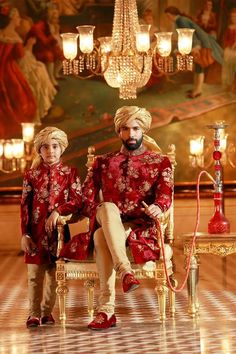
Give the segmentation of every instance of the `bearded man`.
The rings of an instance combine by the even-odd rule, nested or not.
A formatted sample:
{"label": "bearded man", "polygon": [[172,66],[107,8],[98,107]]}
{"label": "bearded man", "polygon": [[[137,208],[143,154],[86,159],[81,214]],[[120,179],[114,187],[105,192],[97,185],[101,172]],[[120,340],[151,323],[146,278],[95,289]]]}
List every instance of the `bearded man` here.
{"label": "bearded man", "polygon": [[[170,208],[172,201],[173,180],[171,163],[167,157],[162,155],[159,148],[153,139],[144,134],[151,127],[151,115],[146,109],[133,106],[125,106],[117,110],[114,120],[115,130],[121,140],[122,144],[120,151],[97,156],[93,165],[89,170],[82,188],[84,207],[83,214],[87,215],[97,223],[94,228],[93,237],[96,261],[100,282],[100,290],[98,312],[94,320],[87,327],[94,330],[107,329],[116,325],[115,306],[115,286],[116,274],[121,278],[124,294],[134,290],[139,286],[139,282],[134,276],[129,259],[126,252],[126,247],[129,246],[135,263],[143,264],[148,261],[154,261],[160,258],[160,250],[157,239],[159,232],[154,219]],[[77,259],[84,259],[86,246],[89,239],[85,233],[82,240],[81,234],[73,238],[73,239],[62,256],[73,258],[73,251],[77,248]],[[142,204],[143,200],[148,206],[144,208]]]}

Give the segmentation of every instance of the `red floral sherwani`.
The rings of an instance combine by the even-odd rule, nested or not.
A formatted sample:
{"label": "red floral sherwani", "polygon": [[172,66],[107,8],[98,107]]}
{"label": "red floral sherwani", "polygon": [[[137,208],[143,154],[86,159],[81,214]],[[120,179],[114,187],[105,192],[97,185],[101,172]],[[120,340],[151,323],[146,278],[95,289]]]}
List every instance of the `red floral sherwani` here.
{"label": "red floral sherwani", "polygon": [[37,252],[35,256],[31,256],[25,253],[25,263],[42,264],[49,263],[55,260],[57,245],[57,233],[55,229],[51,234],[47,234],[45,230],[45,222],[53,210],[56,209],[60,215],[67,215],[76,212],[82,208],[82,196],[80,179],[75,168],[64,165],[61,162],[52,166],[42,163],[39,167],[28,170],[24,175],[22,196],[21,203],[21,224],[22,234],[28,234],[36,244],[37,248]]}
{"label": "red floral sherwani", "polygon": [[[160,249],[158,245],[157,238],[158,232],[155,221],[147,216],[142,209],[143,208],[142,201],[145,201],[148,205],[155,204],[159,206],[162,211],[167,211],[171,205],[173,185],[171,163],[167,157],[155,152],[145,151],[140,154],[127,155],[121,152],[116,152],[97,157],[93,166],[89,171],[82,188],[83,192],[84,211],[83,213],[88,215],[93,222],[95,220],[96,208],[100,202],[98,198],[99,191],[102,191],[104,201],[115,203],[120,210],[121,216],[123,222],[131,222],[135,225],[129,235],[127,241],[132,253],[135,263],[145,263],[146,261],[158,259],[160,254]],[[73,237],[72,241],[65,248],[61,255],[68,258],[85,259],[88,254],[88,244],[90,239],[86,233]]]}

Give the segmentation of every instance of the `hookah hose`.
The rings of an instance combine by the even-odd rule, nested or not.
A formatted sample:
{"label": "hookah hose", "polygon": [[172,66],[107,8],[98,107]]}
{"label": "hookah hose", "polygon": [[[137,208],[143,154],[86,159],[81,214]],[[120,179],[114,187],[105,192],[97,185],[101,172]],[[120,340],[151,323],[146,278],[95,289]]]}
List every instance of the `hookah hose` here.
{"label": "hookah hose", "polygon": [[205,173],[214,184],[215,184],[215,180],[213,178],[207,171],[204,170],[199,173],[197,181],[197,213],[196,222],[193,234],[190,251],[187,261],[186,273],[182,285],[178,288],[173,287],[169,278],[169,277],[166,264],[164,239],[162,232],[162,230],[159,219],[156,219],[156,222],[161,234],[160,236],[161,242],[161,249],[162,255],[164,262],[164,270],[168,285],[173,292],[177,293],[182,291],[186,284],[188,277],[190,269],[190,263],[193,252],[194,247],[195,245],[195,241],[200,220],[200,196],[199,187],[201,176]]}

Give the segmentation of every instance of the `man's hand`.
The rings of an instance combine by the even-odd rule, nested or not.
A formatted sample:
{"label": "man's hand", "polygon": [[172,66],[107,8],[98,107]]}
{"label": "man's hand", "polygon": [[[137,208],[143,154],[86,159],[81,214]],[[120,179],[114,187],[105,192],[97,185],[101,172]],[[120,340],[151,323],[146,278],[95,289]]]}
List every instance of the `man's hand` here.
{"label": "man's hand", "polygon": [[60,214],[55,210],[54,210],[50,215],[47,220],[45,224],[45,229],[47,233],[51,233],[56,227],[57,224],[57,220]]}
{"label": "man's hand", "polygon": [[34,254],[35,256],[36,250],[37,249],[35,244],[29,235],[25,234],[27,235],[23,235],[21,239],[21,249],[25,252],[33,256]]}
{"label": "man's hand", "polygon": [[164,213],[162,211],[157,205],[153,204],[149,205],[149,206],[144,202],[142,202],[144,206],[143,211],[150,217],[154,219],[158,218],[159,217]]}

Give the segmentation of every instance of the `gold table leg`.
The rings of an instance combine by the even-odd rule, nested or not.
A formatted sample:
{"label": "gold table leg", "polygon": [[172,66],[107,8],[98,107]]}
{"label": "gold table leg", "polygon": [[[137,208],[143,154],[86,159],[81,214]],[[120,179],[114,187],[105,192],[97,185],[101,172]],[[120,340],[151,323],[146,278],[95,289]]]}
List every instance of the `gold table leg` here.
{"label": "gold table leg", "polygon": [[198,313],[199,307],[197,295],[197,291],[198,273],[199,269],[198,268],[198,260],[197,258],[194,254],[191,258],[190,264],[190,268],[188,280],[188,312],[191,317],[195,317]]}

